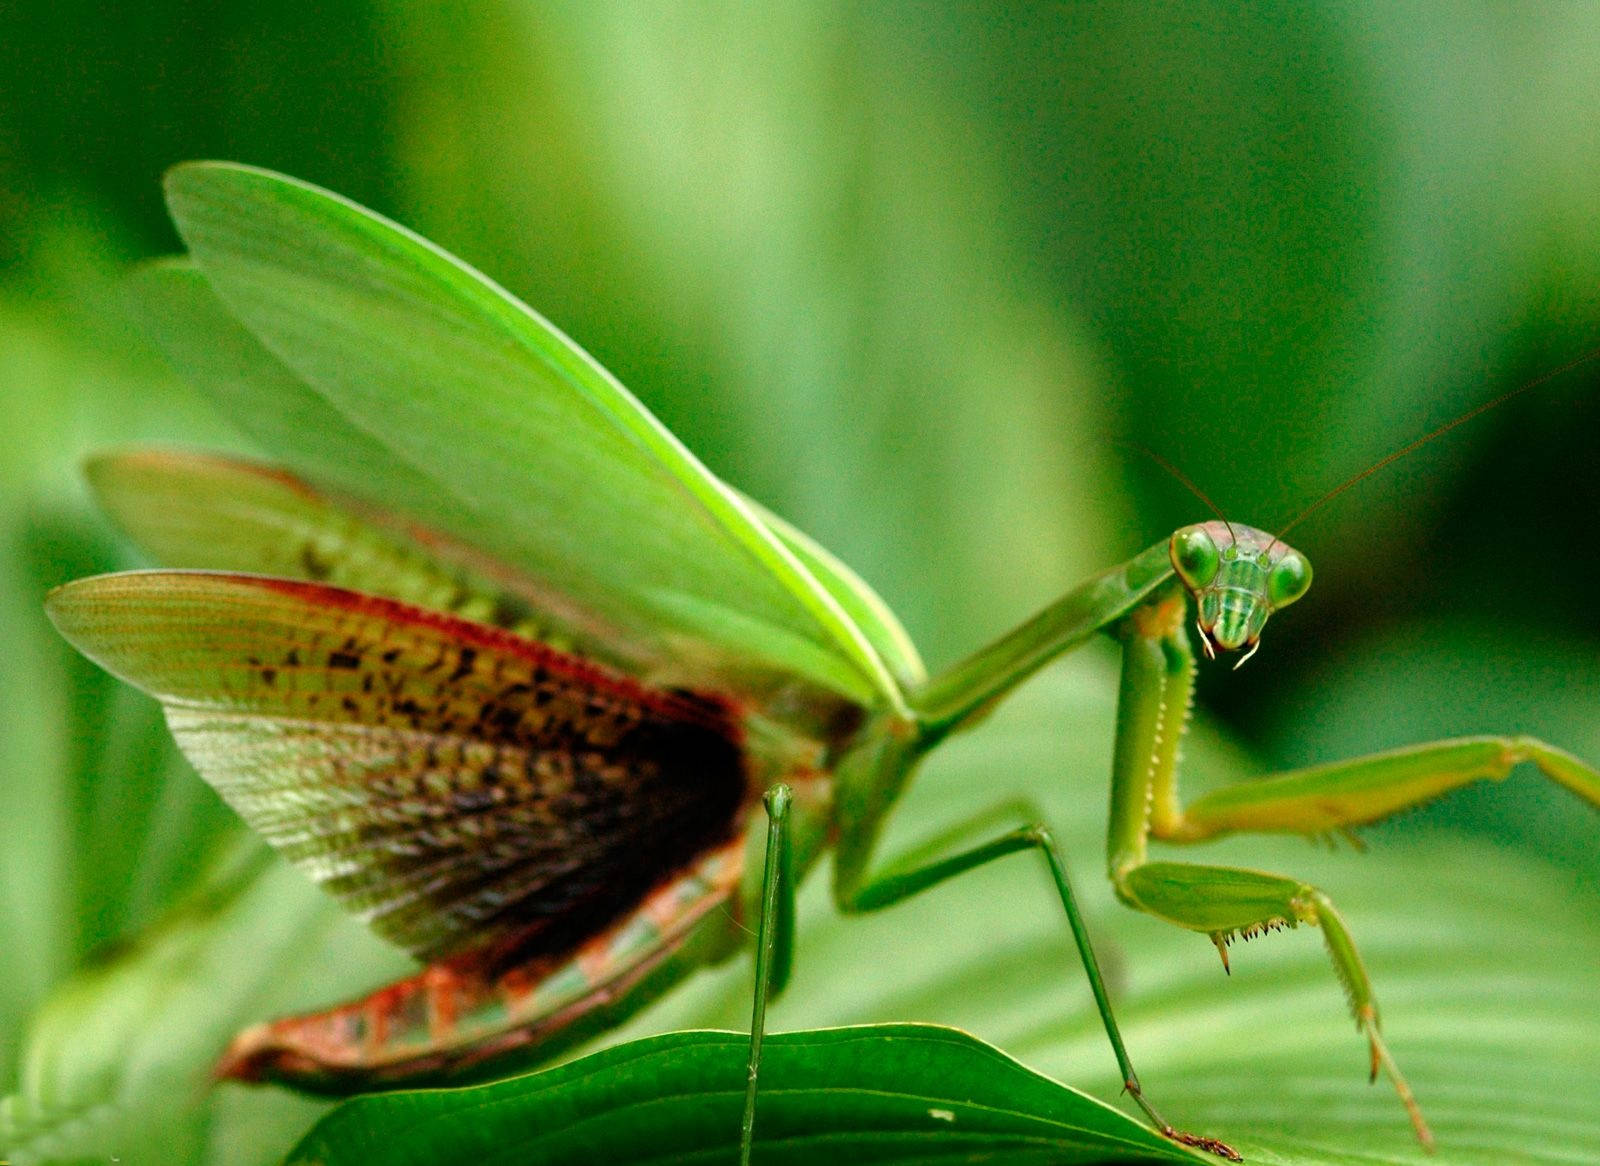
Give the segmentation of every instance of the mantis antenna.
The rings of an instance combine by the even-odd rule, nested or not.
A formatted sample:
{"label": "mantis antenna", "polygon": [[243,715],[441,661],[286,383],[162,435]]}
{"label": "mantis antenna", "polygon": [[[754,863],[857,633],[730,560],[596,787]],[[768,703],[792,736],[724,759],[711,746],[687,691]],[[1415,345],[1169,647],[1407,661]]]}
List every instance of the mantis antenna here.
{"label": "mantis antenna", "polygon": [[1477,406],[1415,439],[1342,482],[1316,500],[1276,533],[1273,542],[1277,543],[1291,530],[1328,503],[1365,479],[1459,426],[1513,399],[1600,357],[1600,348],[1595,348],[1521,386]]}
{"label": "mantis antenna", "polygon": [[1118,440],[1116,444],[1143,454],[1163,469],[1208,507],[1227,527],[1231,536],[1238,538],[1229,520],[1217,504],[1172,462],[1148,447],[1133,442]]}

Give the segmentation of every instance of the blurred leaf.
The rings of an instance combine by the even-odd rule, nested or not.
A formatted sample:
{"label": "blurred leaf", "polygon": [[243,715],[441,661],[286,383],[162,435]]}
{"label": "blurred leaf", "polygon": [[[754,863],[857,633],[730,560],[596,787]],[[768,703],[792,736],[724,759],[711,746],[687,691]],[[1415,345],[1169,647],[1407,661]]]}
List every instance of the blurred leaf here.
{"label": "blurred leaf", "polygon": [[[133,0],[10,0],[0,8],[0,91],[28,96],[0,107],[0,163],[13,183],[0,178],[0,195],[0,257],[31,230],[58,218],[63,201],[87,195],[117,230],[158,250],[171,250],[174,238],[155,184],[162,170],[180,157],[241,154],[303,174],[340,178],[340,188],[370,198],[382,191],[393,173],[394,89],[388,55],[386,5],[376,0],[336,0],[312,10],[286,6],[181,3],[156,9]],[[117,27],[114,43],[90,30]]]}
{"label": "blurred leaf", "polygon": [[[755,1154],[763,1166],[830,1159],[878,1163],[984,1162],[1000,1154],[1010,1163],[1192,1161],[1196,1159],[1114,1109],[1029,1071],[997,1050],[955,1030],[899,1025],[774,1035],[763,1045],[763,1068],[774,1084],[760,1102]],[[658,1164],[724,1161],[742,1113],[748,1038],[737,1033],[683,1032],[634,1042],[545,1073],[469,1090],[394,1093],[349,1101],[322,1120],[290,1156],[290,1164],[473,1164],[505,1158],[554,1166],[602,1161]]]}
{"label": "blurred leaf", "polygon": [[[1493,393],[1496,381],[1540,372],[1593,345],[1600,293],[1579,275],[1600,263],[1596,231],[1571,223],[1569,175],[1591,189],[1600,158],[1595,135],[1571,129],[1595,88],[1600,12],[1591,6],[1439,5],[1400,20],[1390,6],[1367,1],[1334,8],[1292,5],[1203,9],[1180,21],[1147,4],[1037,5],[1001,24],[972,7],[933,34],[948,53],[970,48],[958,84],[986,119],[1015,183],[1013,201],[1055,286],[1088,315],[1131,393],[1129,419],[1139,439],[1175,460],[1232,515],[1271,528],[1342,478]],[[1344,555],[1377,539],[1401,540],[1448,479],[1441,450],[1319,527]],[[1156,512],[1177,523],[1175,491]],[[1525,373],[1525,347],[1549,357]]]}
{"label": "blurred leaf", "polygon": [[[148,930],[130,950],[80,974],[33,1019],[21,1090],[0,1109],[0,1140],[19,1161],[49,1161],[58,1156],[117,1155],[126,1135],[117,1125],[130,1117],[112,1102],[123,1091],[125,1078],[150,1064],[152,1050],[159,1065],[152,1083],[163,1092],[188,1099],[198,1098],[207,1083],[191,1069],[201,1058],[183,1045],[192,1040],[208,1044],[221,1037],[205,1019],[221,998],[201,976],[188,980],[189,993],[172,991],[195,972],[204,947],[225,937],[213,923],[260,871],[262,855],[256,847],[240,847],[228,866],[196,900],[178,908],[159,926]],[[185,1129],[184,1106],[159,1116],[147,1108],[137,1114],[145,1135],[169,1139],[177,1158],[192,1158],[194,1129]],[[161,1017],[183,1017],[183,1025],[160,1024]],[[247,851],[255,861],[241,866],[238,860]],[[68,1132],[64,1150],[60,1133]]]}
{"label": "blurred leaf", "polygon": [[[122,948],[109,950],[56,992],[29,1025],[18,1092],[0,1103],[0,1144],[15,1165],[113,1158],[127,1164],[212,1161],[209,1128],[215,1098],[210,1069],[244,1017],[264,1015],[287,991],[327,991],[330,983],[348,987],[396,968],[400,961],[369,936],[340,937],[341,921],[329,902],[313,894],[293,872],[271,861],[260,844],[241,838],[188,897],[159,923]],[[233,1161],[269,1162],[282,1151],[270,1143],[254,1145]],[[299,1122],[304,1108],[291,1098],[264,1094],[259,1100],[289,1108]]]}
{"label": "blurred leaf", "polygon": [[[167,780],[179,763],[153,707],[111,687],[59,639],[42,615],[43,592],[77,574],[114,569],[127,561],[83,499],[75,465],[84,450],[111,437],[163,432],[223,442],[224,428],[191,393],[157,370],[153,353],[131,341],[131,327],[120,313],[108,245],[66,207],[31,259],[55,278],[49,294],[28,296],[8,283],[0,292],[0,416],[4,417],[6,454],[0,461],[0,637],[7,646],[9,664],[0,677],[0,741],[4,742],[5,781],[0,781],[0,819],[8,824],[0,859],[0,927],[8,938],[0,948],[0,1049],[16,1050],[25,1016],[96,944],[152,920],[170,901],[174,884],[206,859],[207,830],[219,822],[216,799],[190,779],[175,787]],[[0,1058],[0,1092],[16,1085],[14,1057]],[[179,854],[170,847],[174,833],[183,835]]]}

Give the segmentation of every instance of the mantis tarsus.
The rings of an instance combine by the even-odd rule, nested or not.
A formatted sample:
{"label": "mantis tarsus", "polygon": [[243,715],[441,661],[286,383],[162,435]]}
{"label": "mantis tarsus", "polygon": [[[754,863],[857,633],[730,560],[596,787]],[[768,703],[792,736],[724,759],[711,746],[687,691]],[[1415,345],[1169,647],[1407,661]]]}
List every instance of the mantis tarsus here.
{"label": "mantis tarsus", "polygon": [[156,267],[141,282],[167,350],[295,473],[194,454],[131,452],[100,459],[91,473],[105,507],[156,557],[181,568],[84,579],[52,594],[49,611],[65,635],[110,670],[158,696],[188,756],[250,823],[387,936],[427,961],[426,971],[343,1007],[247,1029],[227,1053],[225,1074],[336,1091],[446,1076],[515,1049],[545,1050],[745,945],[738,907],[758,915],[757,965],[741,1160],[751,1157],[766,1000],[789,975],[796,882],[832,847],[834,901],[848,914],[878,910],[1008,854],[1036,850],[1048,863],[1129,1094],[1166,1136],[1232,1158],[1223,1142],[1176,1131],[1147,1100],[1122,1042],[1057,845],[1038,816],[992,837],[992,813],[887,867],[875,862],[878,836],[920,760],[1056,657],[1104,631],[1123,643],[1108,842],[1110,879],[1125,904],[1213,938],[1226,961],[1229,939],[1281,926],[1319,925],[1377,1072],[1389,1074],[1424,1144],[1432,1137],[1382,1038],[1372,988],[1347,928],[1324,892],[1293,877],[1148,859],[1149,840],[1187,844],[1243,830],[1319,833],[1357,827],[1525,761],[1600,807],[1600,771],[1531,737],[1447,740],[1246,782],[1183,804],[1176,764],[1194,689],[1193,624],[1207,655],[1253,651],[1269,614],[1306,593],[1311,568],[1281,537],[1221,519],[1187,527],[1077,588],[950,671],[929,679],[895,618],[862,581],[807,538],[719,482],[575,345],[489,282],[396,226],[318,189],[258,170],[206,164],[176,170],[168,194],[198,267]]}

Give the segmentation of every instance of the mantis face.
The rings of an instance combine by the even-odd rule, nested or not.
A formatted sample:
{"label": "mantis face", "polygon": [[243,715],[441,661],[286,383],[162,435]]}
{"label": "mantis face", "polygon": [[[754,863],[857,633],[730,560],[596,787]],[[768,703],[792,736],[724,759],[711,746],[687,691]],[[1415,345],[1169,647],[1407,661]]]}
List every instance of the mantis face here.
{"label": "mantis face", "polygon": [[1172,537],[1169,548],[1174,568],[1195,602],[1202,645],[1209,658],[1214,658],[1218,649],[1232,651],[1248,645],[1249,649],[1234,667],[1238,667],[1255,652],[1267,616],[1301,597],[1310,586],[1312,571],[1304,556],[1272,535],[1252,527],[1211,520],[1179,529]]}

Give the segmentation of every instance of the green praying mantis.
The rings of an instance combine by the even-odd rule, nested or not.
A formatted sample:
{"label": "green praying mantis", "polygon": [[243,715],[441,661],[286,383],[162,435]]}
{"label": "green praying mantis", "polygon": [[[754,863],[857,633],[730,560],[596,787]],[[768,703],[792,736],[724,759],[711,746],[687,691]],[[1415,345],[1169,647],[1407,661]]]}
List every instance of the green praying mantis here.
{"label": "green praying mantis", "polygon": [[1349,930],[1324,891],[1291,876],[1151,859],[1149,842],[1188,844],[1250,830],[1313,835],[1358,827],[1525,762],[1600,807],[1600,771],[1541,740],[1495,735],[1434,742],[1236,784],[1184,803],[1177,765],[1197,673],[1191,634],[1209,657],[1249,658],[1270,615],[1307,593],[1310,563],[1279,536],[1220,518],[1186,527],[1078,587],[952,669],[930,678],[892,612],[855,574],[800,532],[717,479],[583,350],[487,279],[408,231],[325,190],[252,168],[201,162],[171,172],[167,197],[191,258],[150,266],[135,279],[153,331],[172,359],[283,465],[176,451],[130,450],[97,458],[89,473],[104,508],[164,569],[77,580],[49,596],[51,619],[84,654],[161,700],[174,735],[197,769],[257,831],[384,936],[417,955],[425,970],[355,1002],[247,1028],[224,1055],[221,1075],[335,1092],[449,1078],[516,1053],[552,1051],[601,1015],[608,1023],[700,967],[743,951],[755,918],[756,964],[740,1162],[751,1160],[766,1006],[791,970],[797,882],[832,849],[834,901],[843,913],[875,912],[1003,856],[1033,850],[1047,863],[1129,1096],[1167,1138],[1237,1160],[1224,1142],[1175,1129],[1148,1100],[1123,1042],[1057,843],[1037,815],[995,834],[991,813],[894,862],[880,860],[878,837],[921,760],[1060,655],[1105,632],[1123,645],[1108,837],[1108,877],[1125,905],[1210,937],[1224,957],[1231,939],[1304,923],[1320,929],[1377,1073],[1387,1073],[1424,1145],[1429,1127],[1382,1038],[1376,997]]}

